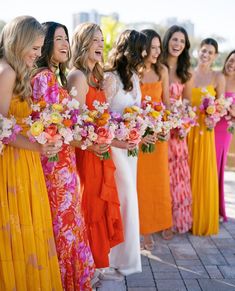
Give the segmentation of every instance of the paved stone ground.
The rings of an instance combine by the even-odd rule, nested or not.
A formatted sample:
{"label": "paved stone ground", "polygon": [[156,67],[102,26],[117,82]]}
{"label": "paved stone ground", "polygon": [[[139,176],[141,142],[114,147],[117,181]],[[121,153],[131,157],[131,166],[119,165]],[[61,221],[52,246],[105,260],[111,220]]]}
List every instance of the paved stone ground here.
{"label": "paved stone ground", "polygon": [[218,235],[206,237],[191,236],[191,234],[177,235],[170,241],[166,241],[161,238],[160,234],[155,234],[154,238],[156,242],[156,248],[153,252],[142,251],[142,264],[143,272],[126,277],[123,282],[103,281],[101,287],[96,290],[101,291],[187,291],[235,291],[235,172],[226,172],[225,178],[226,203],[229,222],[220,224],[220,231]]}

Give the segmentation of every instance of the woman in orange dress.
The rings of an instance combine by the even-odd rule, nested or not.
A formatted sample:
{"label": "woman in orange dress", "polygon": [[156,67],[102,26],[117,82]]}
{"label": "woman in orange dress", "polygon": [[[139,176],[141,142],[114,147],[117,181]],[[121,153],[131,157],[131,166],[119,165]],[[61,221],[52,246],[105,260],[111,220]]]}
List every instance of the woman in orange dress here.
{"label": "woman in orange dress", "polygon": [[0,113],[5,116],[14,116],[18,125],[22,128],[22,132],[17,135],[16,139],[8,144],[0,158],[0,276],[0,291],[12,290],[27,291],[39,290],[50,291],[62,291],[61,279],[53,232],[50,208],[44,176],[40,159],[40,153],[48,153],[55,154],[59,151],[51,144],[42,145],[30,142],[27,136],[28,127],[25,123],[25,118],[28,118],[31,112],[29,95],[31,95],[30,74],[36,60],[41,54],[41,50],[44,40],[44,33],[40,24],[35,18],[28,16],[20,16],[8,23],[2,31],[0,43],[0,92],[1,100]]}
{"label": "woman in orange dress", "polygon": [[[140,232],[143,236],[144,240],[141,246],[151,251],[155,245],[151,234],[155,232],[164,230],[170,228],[172,225],[172,217],[171,202],[170,187],[168,163],[168,144],[166,141],[162,142],[158,141],[154,152],[150,154],[145,154],[140,151],[138,160],[137,183],[140,221]],[[152,101],[157,102],[162,102],[169,106],[169,82],[167,69],[164,65],[160,64],[161,46],[161,40],[159,34],[153,30],[148,29],[141,32],[147,36],[147,55],[145,58],[145,68],[141,80],[141,86],[142,100],[144,100],[145,96],[150,96]]]}
{"label": "woman in orange dress", "polygon": [[[82,193],[83,197],[82,203],[82,207],[88,231],[89,240],[96,268],[102,268],[109,267],[109,255],[110,249],[123,241],[123,234],[118,195],[114,177],[115,168],[112,159],[105,160],[101,160],[101,155],[109,150],[109,145],[104,144],[90,146],[87,150],[77,149],[76,154],[78,171],[80,176]],[[102,60],[103,52],[103,36],[99,26],[91,23],[83,23],[77,27],[73,36],[72,45],[72,68],[68,76],[68,86],[70,91],[74,87],[77,94],[75,97],[79,101],[81,106],[86,104],[89,109],[94,109],[93,104],[95,100],[102,102],[107,102],[102,88],[103,76],[103,71],[100,64]]]}

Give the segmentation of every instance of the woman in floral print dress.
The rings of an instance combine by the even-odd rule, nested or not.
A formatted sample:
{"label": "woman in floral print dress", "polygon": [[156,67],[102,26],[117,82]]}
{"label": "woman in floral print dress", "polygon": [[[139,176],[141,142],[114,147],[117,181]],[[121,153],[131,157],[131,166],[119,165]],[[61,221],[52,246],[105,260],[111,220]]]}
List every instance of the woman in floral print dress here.
{"label": "woman in floral print dress", "polygon": [[[55,240],[62,278],[63,288],[70,291],[75,290],[91,290],[91,286],[90,282],[94,271],[94,264],[89,245],[85,226],[81,211],[79,185],[79,179],[77,174],[75,156],[75,151],[72,146],[64,144],[59,154],[59,162],[49,162],[45,155],[41,158],[48,191],[53,223]],[[39,70],[32,80],[33,92],[33,101],[36,103],[42,101],[49,103],[61,103],[64,98],[70,98],[68,92],[63,88],[61,84],[66,85],[66,79],[64,74],[69,54],[68,32],[66,26],[53,22],[48,22],[43,24],[46,36],[44,45],[42,49],[42,54],[37,63]],[[55,74],[58,68],[59,74]]]}

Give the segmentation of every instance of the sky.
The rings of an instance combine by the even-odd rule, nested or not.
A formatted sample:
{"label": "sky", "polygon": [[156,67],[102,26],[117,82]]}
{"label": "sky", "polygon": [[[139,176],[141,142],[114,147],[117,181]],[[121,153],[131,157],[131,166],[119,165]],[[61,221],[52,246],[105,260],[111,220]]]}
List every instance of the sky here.
{"label": "sky", "polygon": [[32,0],[3,0],[0,6],[0,20],[7,22],[13,18],[20,15],[32,15],[41,22],[53,20],[65,24],[72,33],[72,14],[84,11],[88,13],[91,9],[95,9],[99,14],[109,14],[115,12],[119,13],[120,21],[125,23],[143,21],[154,22],[158,24],[166,18],[172,17],[176,17],[180,20],[190,19],[195,25],[195,35],[201,38],[208,37],[216,35],[224,37],[227,41],[220,46],[220,51],[235,49],[235,0],[143,0],[65,0],[40,0],[36,1]]}

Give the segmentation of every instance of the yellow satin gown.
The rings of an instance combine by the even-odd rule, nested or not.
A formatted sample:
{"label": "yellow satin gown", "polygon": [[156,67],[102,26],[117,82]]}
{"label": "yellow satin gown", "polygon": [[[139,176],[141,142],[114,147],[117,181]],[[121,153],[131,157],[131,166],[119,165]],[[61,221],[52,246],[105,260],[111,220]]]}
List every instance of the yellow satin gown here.
{"label": "yellow satin gown", "polygon": [[[188,136],[189,161],[191,173],[191,181],[193,201],[193,222],[192,233],[195,235],[213,235],[218,233],[219,229],[219,209],[218,202],[219,198],[217,168],[214,134],[214,130],[208,131],[204,123],[204,118],[202,114],[198,112],[198,120],[199,126],[192,128]],[[192,106],[199,106],[203,95],[203,90],[200,88],[193,88],[192,97]],[[212,85],[208,85],[206,88],[211,95],[215,96],[216,93]]]}
{"label": "yellow satin gown", "polygon": [[[0,155],[0,291],[6,291],[15,290],[19,291],[54,290],[58,291],[62,290],[61,280],[53,234],[51,216],[44,176],[41,165],[39,153],[24,149],[20,149],[7,145],[2,155]],[[23,128],[24,135],[28,129],[23,123],[23,119],[30,114],[30,107],[26,101],[21,102],[19,98],[13,98],[10,105],[9,114],[15,116],[19,125]]]}

